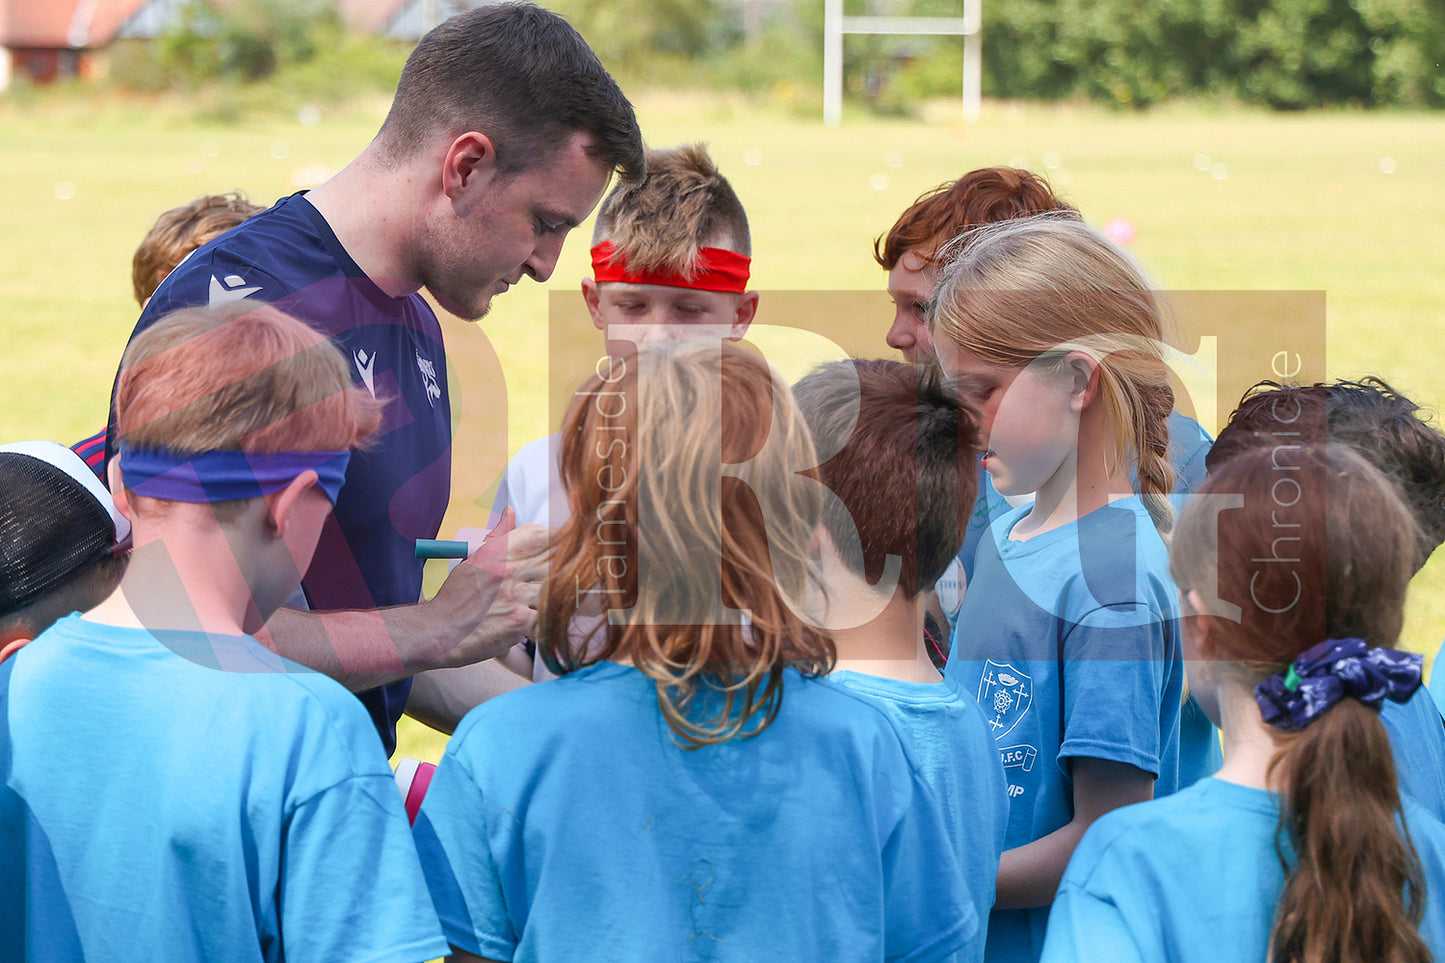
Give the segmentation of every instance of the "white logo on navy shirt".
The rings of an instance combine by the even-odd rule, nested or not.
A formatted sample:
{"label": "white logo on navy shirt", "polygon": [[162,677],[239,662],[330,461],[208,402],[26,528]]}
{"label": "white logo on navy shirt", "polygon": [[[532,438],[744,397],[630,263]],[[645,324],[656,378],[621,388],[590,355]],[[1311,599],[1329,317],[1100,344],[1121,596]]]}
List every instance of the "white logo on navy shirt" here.
{"label": "white logo on navy shirt", "polygon": [[441,396],[441,391],[437,378],[436,371],[431,361],[421,355],[419,351],[415,355],[418,367],[424,380],[429,403],[434,407],[436,402]]}
{"label": "white logo on navy shirt", "polygon": [[241,300],[262,289],[259,285],[255,286],[247,286],[245,280],[237,275],[229,275],[222,280],[213,275],[210,280],[209,295],[209,306],[213,307],[227,303]]}
{"label": "white logo on navy shirt", "polygon": [[359,348],[354,353],[353,360],[365,386],[370,394],[375,398],[375,392],[373,380],[374,363],[376,359],[376,353],[374,352],[368,355],[364,348]]}

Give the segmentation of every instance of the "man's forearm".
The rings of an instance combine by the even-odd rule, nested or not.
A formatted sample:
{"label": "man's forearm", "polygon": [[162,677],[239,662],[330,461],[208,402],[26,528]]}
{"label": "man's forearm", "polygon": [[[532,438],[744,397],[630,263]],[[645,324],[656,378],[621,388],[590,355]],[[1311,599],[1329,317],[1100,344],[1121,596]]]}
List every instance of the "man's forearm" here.
{"label": "man's forearm", "polygon": [[407,714],[430,727],[450,735],[467,712],[481,703],[505,692],[528,685],[530,681],[502,664],[501,659],[492,659],[466,666],[431,670],[417,674],[406,707]]}
{"label": "man's forearm", "polygon": [[[319,612],[280,609],[265,625],[277,653],[327,675],[357,693],[403,679],[426,669],[450,664],[447,658],[467,637],[471,625],[459,625],[430,602],[373,610],[350,610]],[[515,640],[503,638],[497,641],[496,652],[503,652]],[[477,659],[490,657],[484,650],[475,653]]]}

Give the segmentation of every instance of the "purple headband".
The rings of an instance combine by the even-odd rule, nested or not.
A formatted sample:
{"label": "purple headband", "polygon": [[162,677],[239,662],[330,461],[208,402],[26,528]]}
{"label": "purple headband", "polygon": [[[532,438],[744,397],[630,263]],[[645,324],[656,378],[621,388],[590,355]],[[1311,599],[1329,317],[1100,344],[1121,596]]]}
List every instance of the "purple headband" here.
{"label": "purple headband", "polygon": [[1270,676],[1256,686],[1255,697],[1265,722],[1288,731],[1298,730],[1309,724],[1346,696],[1355,698],[1378,711],[1384,698],[1404,703],[1422,683],[1423,656],[1384,648],[1370,648],[1360,638],[1324,641],[1307,650],[1283,672]]}
{"label": "purple headband", "polygon": [[138,448],[122,443],[119,450],[124,487],[134,494],[162,500],[195,503],[208,503],[260,497],[280,490],[306,470],[315,470],[320,487],[334,505],[344,480],[351,451],[281,452],[267,454],[234,450],[215,450],[192,453],[153,448]]}

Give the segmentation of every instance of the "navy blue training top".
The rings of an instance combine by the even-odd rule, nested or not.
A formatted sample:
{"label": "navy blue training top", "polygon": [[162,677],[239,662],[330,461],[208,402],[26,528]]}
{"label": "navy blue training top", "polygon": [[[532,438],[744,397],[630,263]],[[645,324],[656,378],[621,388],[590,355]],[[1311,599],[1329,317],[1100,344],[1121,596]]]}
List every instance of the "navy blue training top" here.
{"label": "navy blue training top", "polygon": [[[174,309],[246,299],[272,303],[327,335],[349,360],[355,381],[386,402],[382,425],[368,448],[353,453],[333,517],[328,521],[302,586],[308,605],[315,610],[370,609],[419,601],[423,563],[413,557],[415,539],[436,537],[450,494],[451,422],[442,331],[433,311],[419,295],[393,299],[368,278],[342,247],[327,222],[302,194],[295,194],[196,250],[163,281],[140,316],[136,333]],[[390,754],[395,748],[395,723],[404,710],[411,684],[409,678],[360,694]],[[107,460],[115,451],[113,415],[106,446]]]}

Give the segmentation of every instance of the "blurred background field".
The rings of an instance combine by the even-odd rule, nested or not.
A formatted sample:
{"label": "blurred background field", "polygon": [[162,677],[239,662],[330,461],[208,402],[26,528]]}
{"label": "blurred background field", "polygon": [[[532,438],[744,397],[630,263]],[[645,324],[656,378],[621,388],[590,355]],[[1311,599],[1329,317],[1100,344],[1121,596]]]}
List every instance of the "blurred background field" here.
{"label": "blurred background field", "polygon": [[[754,286],[761,290],[860,291],[878,305],[876,355],[887,356],[884,275],[871,258],[871,243],[920,192],[975,167],[1008,163],[1042,173],[1096,225],[1127,218],[1135,234],[1133,249],[1163,288],[1244,291],[1324,291],[1328,376],[1380,375],[1432,409],[1445,401],[1445,293],[1439,267],[1445,234],[1445,122],[1432,113],[1333,110],[1283,114],[1194,103],[1124,113],[1090,106],[986,102],[978,125],[961,125],[957,99],[922,103],[910,117],[887,118],[854,106],[834,130],[792,105],[727,93],[659,92],[636,96],[646,138],[655,146],[705,140],[749,209],[754,239]],[[385,113],[386,97],[365,97],[340,106],[307,103],[220,120],[168,98],[70,98],[34,93],[0,102],[0,289],[5,311],[0,359],[0,441],[40,438],[74,441],[103,426],[111,378],[137,310],[130,293],[130,254],[157,214],[198,195],[240,188],[261,204],[320,181],[364,147]],[[549,284],[525,284],[499,299],[480,327],[449,320],[447,335],[458,418],[452,523],[475,522],[510,451],[548,431],[548,292],[573,292],[586,271],[590,222],[573,235]],[[1415,584],[1405,638],[1408,647],[1432,654],[1445,634],[1445,562],[1437,558]],[[408,728],[402,752],[435,759],[444,740]],[[770,317],[765,296],[759,320],[786,325],[787,317]]]}

